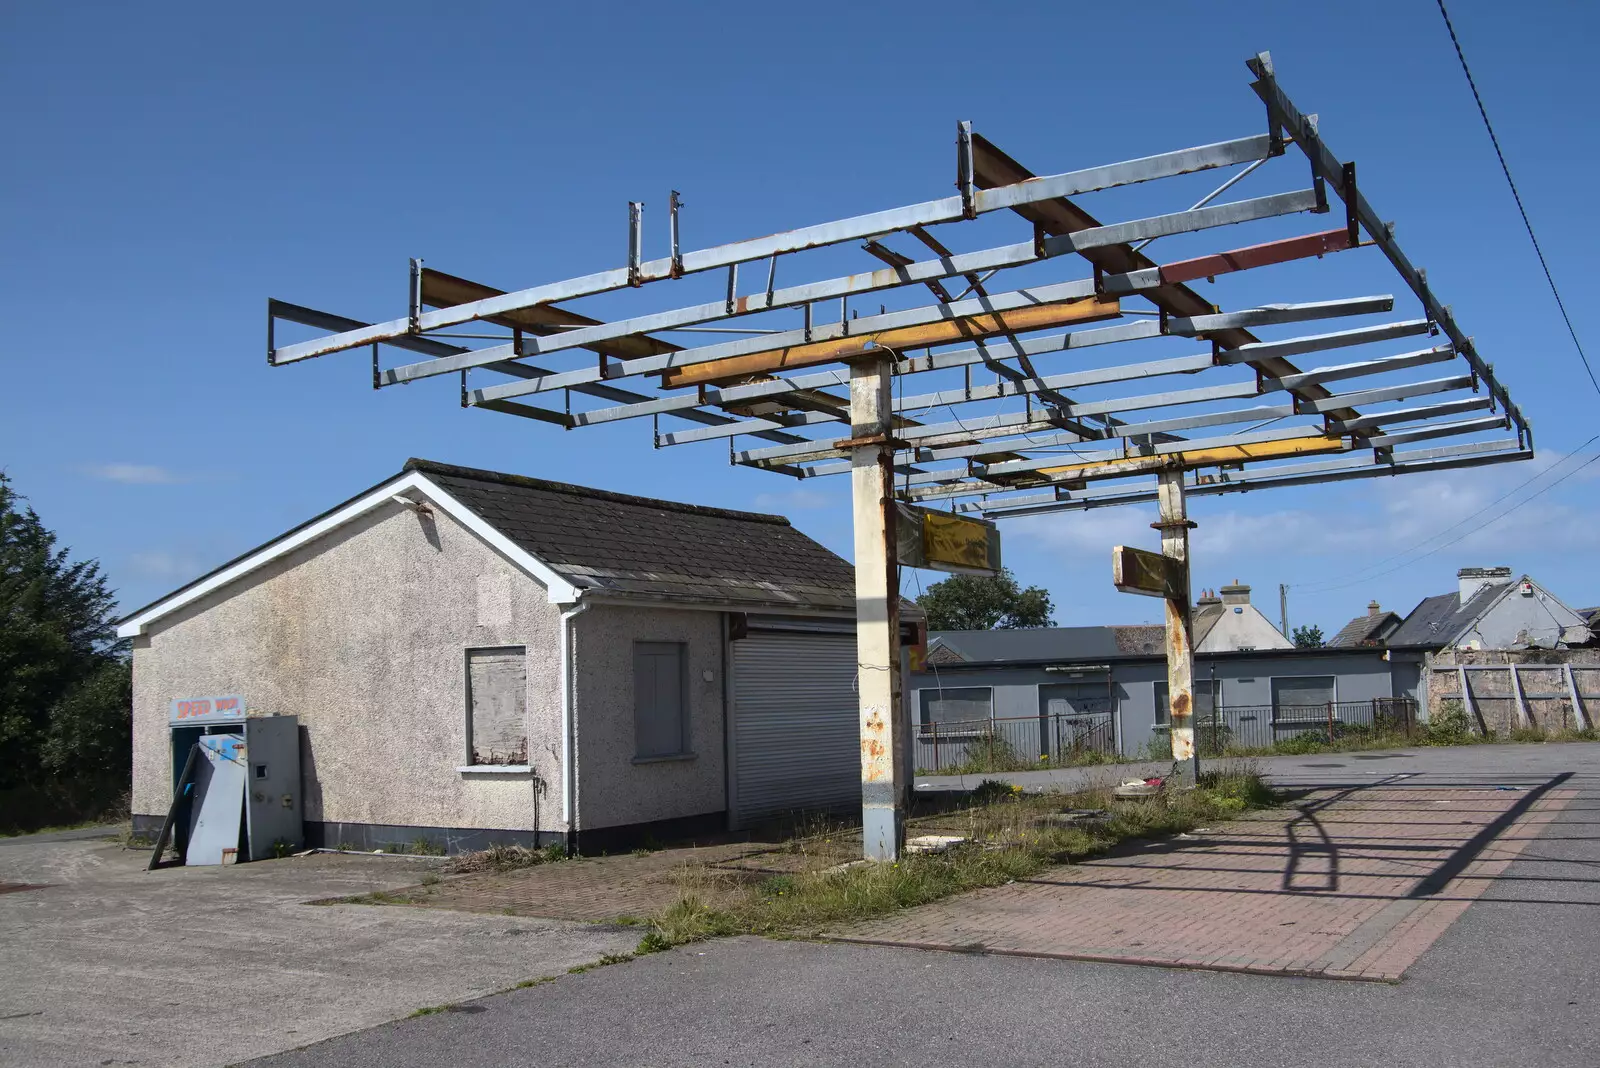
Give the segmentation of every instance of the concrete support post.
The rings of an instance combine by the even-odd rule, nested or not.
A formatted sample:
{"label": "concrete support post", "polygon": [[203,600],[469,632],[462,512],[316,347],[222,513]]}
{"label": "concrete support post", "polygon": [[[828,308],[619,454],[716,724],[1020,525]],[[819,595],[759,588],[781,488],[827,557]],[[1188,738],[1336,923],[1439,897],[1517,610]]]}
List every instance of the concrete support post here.
{"label": "concrete support post", "polygon": [[1158,479],[1159,522],[1152,524],[1161,533],[1162,551],[1168,562],[1169,586],[1165,600],[1165,640],[1170,708],[1169,722],[1175,779],[1198,778],[1199,764],[1194,732],[1193,659],[1189,570],[1189,531],[1195,524],[1187,518],[1183,469],[1176,466],[1159,472]]}
{"label": "concrete support post", "polygon": [[850,380],[852,485],[856,588],[858,683],[862,782],[864,858],[874,861],[897,860],[904,843],[905,755],[900,669],[899,582],[893,489],[892,395],[889,356],[852,363]]}

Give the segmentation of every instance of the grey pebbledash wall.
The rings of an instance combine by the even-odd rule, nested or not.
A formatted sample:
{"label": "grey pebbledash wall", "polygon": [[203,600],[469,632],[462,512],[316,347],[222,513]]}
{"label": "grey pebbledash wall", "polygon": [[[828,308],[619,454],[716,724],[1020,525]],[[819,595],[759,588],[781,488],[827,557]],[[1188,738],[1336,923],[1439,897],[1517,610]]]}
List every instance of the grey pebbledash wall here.
{"label": "grey pebbledash wall", "polygon": [[[596,604],[573,620],[576,687],[578,825],[580,833],[611,827],[717,815],[726,811],[722,614],[716,611]],[[634,646],[635,642],[677,642],[686,645],[687,704],[689,752],[673,759],[638,760],[634,734]]]}
{"label": "grey pebbledash wall", "polygon": [[[147,817],[166,813],[173,779],[166,708],[172,698],[220,693],[242,693],[252,714],[294,714],[301,720],[306,820],[325,823],[561,831],[558,606],[548,603],[544,588],[438,509],[428,518],[393,503],[372,512],[151,625],[135,642],[133,812]],[[528,756],[536,774],[459,773],[467,763],[466,650],[470,647],[526,646]]]}

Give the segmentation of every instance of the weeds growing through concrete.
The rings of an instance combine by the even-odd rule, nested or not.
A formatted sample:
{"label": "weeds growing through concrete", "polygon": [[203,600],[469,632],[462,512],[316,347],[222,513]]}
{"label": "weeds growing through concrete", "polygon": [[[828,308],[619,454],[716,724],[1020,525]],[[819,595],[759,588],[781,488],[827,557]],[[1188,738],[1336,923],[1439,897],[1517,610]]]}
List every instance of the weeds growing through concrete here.
{"label": "weeds growing through concrete", "polygon": [[485,850],[460,854],[450,861],[446,869],[451,874],[486,872],[501,872],[569,859],[563,846],[557,842],[539,849],[532,849],[519,845],[492,845]]}
{"label": "weeds growing through concrete", "polygon": [[[1004,783],[983,784],[971,806],[939,821],[941,831],[966,837],[967,843],[940,854],[911,854],[894,863],[845,865],[825,870],[770,877],[735,894],[708,895],[696,892],[691,879],[676,902],[651,918],[652,932],[647,938],[653,950],[715,936],[743,933],[808,936],[839,925],[926,903],[964,891],[993,886],[1034,875],[1045,867],[1096,855],[1125,840],[1171,835],[1274,803],[1275,797],[1252,768],[1244,767],[1207,774],[1197,789],[1136,799],[1117,799],[1106,786],[1070,794],[1021,795]],[[1076,819],[1070,813],[1103,812],[1098,818]]]}

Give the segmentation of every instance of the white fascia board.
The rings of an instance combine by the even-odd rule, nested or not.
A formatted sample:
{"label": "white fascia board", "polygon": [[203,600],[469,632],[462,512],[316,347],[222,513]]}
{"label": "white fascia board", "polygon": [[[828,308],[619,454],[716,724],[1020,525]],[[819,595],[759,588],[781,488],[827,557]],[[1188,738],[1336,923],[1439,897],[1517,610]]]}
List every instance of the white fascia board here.
{"label": "white fascia board", "polygon": [[544,563],[514,543],[503,534],[422,474],[413,472],[408,478],[415,478],[425,494],[438,504],[458,522],[477,535],[545,587],[549,602],[555,604],[573,604],[579,600],[581,590]]}
{"label": "white fascia board", "polygon": [[150,623],[185,606],[306,545],[375,508],[394,503],[393,497],[411,489],[420,492],[545,587],[550,603],[567,604],[577,601],[581,591],[546,565],[516,545],[419,472],[409,472],[394,480],[387,482],[313,524],[269,544],[197,584],[156,603],[117,626],[119,639],[140,636]]}

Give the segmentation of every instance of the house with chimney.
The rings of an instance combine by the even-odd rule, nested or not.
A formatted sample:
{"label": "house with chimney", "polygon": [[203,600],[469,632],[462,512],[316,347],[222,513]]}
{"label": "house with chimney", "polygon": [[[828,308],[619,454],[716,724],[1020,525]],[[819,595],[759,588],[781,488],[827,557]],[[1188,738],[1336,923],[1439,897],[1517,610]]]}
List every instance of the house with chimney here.
{"label": "house with chimney", "polygon": [[1294,644],[1251,602],[1251,587],[1236,580],[1232,584],[1223,586],[1216,591],[1204,590],[1195,602],[1191,619],[1193,645],[1196,653],[1252,651],[1294,648]]}
{"label": "house with chimney", "polygon": [[1509,566],[1460,568],[1454,590],[1425,598],[1403,619],[1370,601],[1367,613],[1348,622],[1329,644],[1341,648],[1382,648],[1396,678],[1415,691],[1424,717],[1459,705],[1482,731],[1500,732],[1531,727],[1560,731],[1596,725],[1588,709],[1600,710],[1600,653],[1590,619],[1526,574],[1517,577]]}
{"label": "house with chimney", "polygon": [[1383,647],[1404,621],[1396,612],[1384,610],[1375,598],[1368,604],[1366,613],[1349,621],[1326,644],[1330,647]]}

